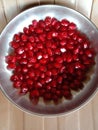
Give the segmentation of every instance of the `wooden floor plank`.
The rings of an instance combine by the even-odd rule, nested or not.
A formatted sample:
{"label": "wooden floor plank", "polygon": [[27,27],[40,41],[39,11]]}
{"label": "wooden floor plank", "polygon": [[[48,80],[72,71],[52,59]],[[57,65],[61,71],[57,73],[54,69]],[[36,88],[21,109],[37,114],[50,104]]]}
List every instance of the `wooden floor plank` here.
{"label": "wooden floor plank", "polygon": [[24,10],[32,7],[40,4],[40,0],[17,0],[17,4],[18,6],[19,12],[24,11]]}
{"label": "wooden floor plank", "polygon": [[54,4],[54,0],[40,0],[40,4]]}
{"label": "wooden floor plank", "polygon": [[70,114],[65,116],[61,117],[58,118],[58,122],[59,126],[58,124],[58,130],[73,130],[71,129],[75,130],[79,130],[79,117],[78,112],[74,112]]}
{"label": "wooden floor plank", "polygon": [[94,130],[98,130],[98,92],[92,101],[92,105],[93,115],[94,126]]}
{"label": "wooden floor plank", "polygon": [[90,17],[92,8],[93,0],[84,0],[86,1],[80,0],[76,0],[76,10],[77,10],[89,18]]}
{"label": "wooden floor plank", "polygon": [[94,2],[92,8],[91,20],[95,23],[98,28],[98,0],[94,0]]}
{"label": "wooden floor plank", "polygon": [[94,130],[94,123],[92,109],[92,102],[91,101],[81,109],[80,109],[79,113],[80,111],[80,130]]}
{"label": "wooden floor plank", "polygon": [[11,103],[10,104],[8,109],[9,111],[9,120],[8,118],[9,122],[9,130],[24,130],[23,127],[24,121],[23,116],[23,112]]}
{"label": "wooden floor plank", "polygon": [[9,115],[9,103],[7,99],[6,99],[0,89],[0,130],[10,130],[8,129],[9,123],[8,117]]}
{"label": "wooden floor plank", "polygon": [[55,4],[57,4],[65,6],[72,8],[75,8],[75,0],[55,0]]}
{"label": "wooden floor plank", "polygon": [[1,0],[0,3],[0,33],[2,31],[5,26],[6,26],[7,22],[5,14],[3,4]]}
{"label": "wooden floor plank", "polygon": [[18,14],[18,11],[17,4],[16,0],[8,0],[10,1],[6,0],[2,0],[3,5],[5,14],[6,16],[7,22],[8,22]]}
{"label": "wooden floor plank", "polygon": [[58,130],[58,126],[57,117],[51,117],[53,118],[48,117],[50,118],[44,118],[44,130]]}
{"label": "wooden floor plank", "polygon": [[43,130],[44,128],[43,121],[44,123],[44,119],[45,118],[41,117],[30,115],[26,113],[24,113],[24,130]]}

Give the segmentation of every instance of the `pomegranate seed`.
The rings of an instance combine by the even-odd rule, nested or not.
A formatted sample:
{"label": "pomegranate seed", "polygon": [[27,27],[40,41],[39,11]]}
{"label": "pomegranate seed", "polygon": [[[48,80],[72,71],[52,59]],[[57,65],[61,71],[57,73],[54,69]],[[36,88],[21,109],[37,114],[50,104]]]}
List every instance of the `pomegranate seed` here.
{"label": "pomegranate seed", "polygon": [[18,42],[20,41],[20,37],[19,34],[15,34],[13,38],[13,41]]}
{"label": "pomegranate seed", "polygon": [[65,39],[64,39],[60,41],[60,45],[63,46],[65,46],[67,44],[67,40]]}
{"label": "pomegranate seed", "polygon": [[56,58],[56,62],[61,63],[63,63],[63,58],[59,56],[59,57]]}
{"label": "pomegranate seed", "polygon": [[50,25],[51,23],[51,19],[52,21],[51,17],[47,16],[45,19],[45,23],[46,25]]}
{"label": "pomegranate seed", "polygon": [[21,39],[24,43],[25,42],[28,40],[28,37],[24,34],[21,35]]}
{"label": "pomegranate seed", "polygon": [[7,66],[7,69],[15,69],[16,67],[17,66],[13,63],[9,63]]}
{"label": "pomegranate seed", "polygon": [[29,25],[29,32],[34,32],[34,26],[33,25]]}
{"label": "pomegranate seed", "polygon": [[38,90],[34,90],[30,92],[30,99],[33,99],[35,97],[39,97],[39,91]]}
{"label": "pomegranate seed", "polygon": [[69,29],[74,30],[76,29],[76,26],[73,22],[69,24]]}
{"label": "pomegranate seed", "polygon": [[35,31],[37,34],[43,33],[43,29],[39,27],[40,28],[36,28]]}
{"label": "pomegranate seed", "polygon": [[26,81],[28,85],[32,85],[31,86],[33,85],[33,81],[31,79],[27,79],[27,81]]}
{"label": "pomegranate seed", "polygon": [[42,65],[40,65],[39,70],[43,72],[46,72],[47,70],[46,66]]}
{"label": "pomegranate seed", "polygon": [[30,35],[30,28],[29,30],[26,26],[25,28],[24,26],[23,31],[25,35]]}
{"label": "pomegranate seed", "polygon": [[64,97],[67,99],[71,99],[72,98],[72,94],[68,91],[65,91],[64,93]]}
{"label": "pomegranate seed", "polygon": [[57,19],[53,17],[51,20],[51,25],[54,26],[57,22],[58,20]]}
{"label": "pomegranate seed", "polygon": [[15,81],[13,84],[14,87],[16,88],[20,88],[21,84],[22,84],[21,81]]}
{"label": "pomegranate seed", "polygon": [[46,83],[48,83],[52,81],[53,80],[49,77],[46,77],[45,80]]}
{"label": "pomegranate seed", "polygon": [[33,20],[32,23],[33,27],[36,28],[38,23],[37,20]]}
{"label": "pomegranate seed", "polygon": [[52,74],[53,73],[49,70],[47,70],[46,73],[46,75],[50,77]]}
{"label": "pomegranate seed", "polygon": [[22,86],[22,87],[20,91],[20,93],[25,94],[28,92],[28,88],[23,85]]}
{"label": "pomegranate seed", "polygon": [[19,47],[19,44],[17,42],[13,41],[11,42],[10,43],[11,47],[15,49]]}
{"label": "pomegranate seed", "polygon": [[11,76],[10,79],[12,81],[17,81],[19,79],[17,75],[16,76],[15,74]]}
{"label": "pomegranate seed", "polygon": [[46,35],[43,33],[39,35],[39,37],[40,41],[44,42],[46,38]]}
{"label": "pomegranate seed", "polygon": [[61,20],[61,25],[66,26],[68,26],[70,22],[68,20],[64,19]]}
{"label": "pomegranate seed", "polygon": [[38,23],[41,28],[45,28],[46,26],[44,21],[43,20],[39,20],[39,23]]}
{"label": "pomegranate seed", "polygon": [[20,64],[22,64],[26,65],[28,63],[27,59],[21,59],[20,62]]}
{"label": "pomegranate seed", "polygon": [[16,49],[16,53],[19,54],[25,53],[24,52],[24,48],[22,47],[20,47]]}
{"label": "pomegranate seed", "polygon": [[34,56],[32,57],[30,57],[29,60],[30,63],[36,63],[37,62],[37,58]]}
{"label": "pomegranate seed", "polygon": [[35,42],[34,36],[30,36],[28,40],[32,43],[34,43],[34,40]]}
{"label": "pomegranate seed", "polygon": [[23,73],[27,73],[28,72],[28,68],[27,67],[23,67],[22,70]]}

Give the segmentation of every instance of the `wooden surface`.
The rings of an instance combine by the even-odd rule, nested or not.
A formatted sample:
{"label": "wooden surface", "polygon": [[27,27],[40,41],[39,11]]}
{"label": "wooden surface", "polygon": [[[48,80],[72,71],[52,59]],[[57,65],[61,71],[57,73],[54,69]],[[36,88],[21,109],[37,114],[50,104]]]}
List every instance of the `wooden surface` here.
{"label": "wooden surface", "polygon": [[[0,90],[0,130],[98,130],[98,94],[94,97],[92,101],[89,102],[89,103],[79,110],[66,116],[50,118],[42,117],[32,116],[23,112],[15,107],[13,104],[8,101],[2,93]],[[86,1],[80,0],[36,0],[0,0],[0,32],[1,32],[8,22],[15,16],[20,12],[30,7],[41,4],[57,4],[67,6],[75,9],[81,12],[92,20],[96,25],[98,28],[98,0],[84,0]]]}

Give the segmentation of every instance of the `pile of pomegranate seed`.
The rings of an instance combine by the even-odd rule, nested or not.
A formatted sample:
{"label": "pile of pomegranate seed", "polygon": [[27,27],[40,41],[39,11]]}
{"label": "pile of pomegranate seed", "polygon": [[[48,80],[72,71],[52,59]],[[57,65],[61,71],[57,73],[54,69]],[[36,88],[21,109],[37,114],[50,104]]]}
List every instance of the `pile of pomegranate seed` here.
{"label": "pile of pomegranate seed", "polygon": [[12,53],[6,56],[7,68],[8,69],[12,69],[13,74],[10,78],[10,79],[13,83],[13,87],[19,89],[20,93],[25,94],[29,93],[29,97],[32,102],[37,104],[39,100],[42,96],[44,102],[49,101],[54,101],[54,103],[56,103],[60,100],[65,97],[65,99],[72,99],[73,95],[72,94],[72,90],[77,91],[81,90],[84,86],[83,84],[87,77],[87,74],[90,69],[95,63],[94,59],[95,57],[95,52],[93,48],[92,49],[91,44],[89,40],[86,35],[80,32],[77,28],[76,24],[65,19],[59,20],[53,17],[54,18],[52,18],[48,16],[43,20],[33,20],[31,24],[27,27],[23,27],[23,32],[18,33],[13,36],[13,40],[10,42],[10,46],[14,49]]}

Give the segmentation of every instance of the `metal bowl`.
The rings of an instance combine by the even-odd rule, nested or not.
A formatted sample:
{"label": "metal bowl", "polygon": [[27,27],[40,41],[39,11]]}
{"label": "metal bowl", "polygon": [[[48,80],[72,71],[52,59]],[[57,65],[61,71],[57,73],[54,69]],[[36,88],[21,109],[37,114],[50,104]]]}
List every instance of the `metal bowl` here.
{"label": "metal bowl", "polygon": [[[1,89],[7,98],[14,104],[19,108],[23,110],[32,114],[43,115],[61,115],[66,114],[78,109],[79,108],[89,100],[94,95],[97,90],[98,86],[98,31],[94,24],[88,19],[84,16],[78,12],[72,9],[66,7],[55,5],[44,5],[40,6],[34,7],[25,11],[21,13],[12,20],[5,28],[1,34],[0,39],[0,79]],[[15,88],[13,88],[10,78],[12,72],[6,69],[5,57],[8,53],[10,48],[9,43],[12,39],[13,35],[18,32],[22,31],[23,27],[29,25],[33,19],[38,19],[36,20],[43,19],[47,16],[55,17],[58,19],[66,18],[67,19],[76,23],[77,25],[79,30],[80,30],[87,35],[90,40],[91,42],[92,40],[92,45],[95,49],[97,54],[96,57],[96,64],[94,68],[94,73],[92,74],[90,79],[82,90],[76,94],[75,95],[72,100],[65,100],[61,103],[57,105],[51,104],[47,104],[47,105],[42,102],[41,101],[38,105],[34,105],[30,102],[28,97],[26,96],[20,96]]]}

